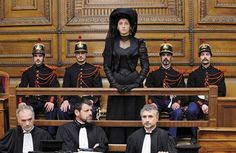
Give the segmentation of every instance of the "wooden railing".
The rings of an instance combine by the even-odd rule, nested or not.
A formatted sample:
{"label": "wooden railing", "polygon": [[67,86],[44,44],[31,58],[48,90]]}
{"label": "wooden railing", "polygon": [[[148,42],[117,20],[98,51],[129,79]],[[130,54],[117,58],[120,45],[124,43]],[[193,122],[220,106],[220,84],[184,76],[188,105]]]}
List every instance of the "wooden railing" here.
{"label": "wooden railing", "polygon": [[[18,88],[12,87],[10,88],[9,105],[9,122],[11,128],[16,127],[17,124],[15,111],[17,107],[17,103],[16,99],[17,95],[58,95],[62,96],[67,95],[113,95],[120,96],[118,95],[126,96],[157,95],[179,95],[183,96],[198,95],[207,95],[209,102],[209,109],[208,120],[190,121],[181,121],[159,120],[158,123],[158,127],[217,127],[217,86],[211,86],[208,88],[138,88],[134,89],[130,92],[122,94],[118,93],[115,88],[55,88]],[[92,122],[96,125],[102,127],[142,127],[141,121],[114,120],[97,120]],[[35,120],[35,125],[40,126],[59,126],[64,124],[70,122],[70,120]],[[109,151],[125,151],[126,144],[109,144]]]}
{"label": "wooden railing", "polygon": [[[216,127],[217,123],[217,86],[211,86],[208,88],[138,88],[134,89],[130,92],[122,94],[118,93],[115,88],[57,88],[18,88],[12,87],[10,88],[9,105],[9,113],[10,127],[15,127],[17,124],[15,111],[17,107],[17,103],[16,99],[17,95],[75,95],[114,95],[119,96],[117,95],[127,96],[134,95],[132,96],[149,95],[179,95],[183,96],[196,95],[207,95],[209,102],[209,111],[208,120],[200,121],[161,121],[161,119],[158,123],[159,126],[170,127],[200,127],[198,126],[207,127],[205,126],[212,127]],[[113,126],[113,125],[118,126],[124,126],[123,121],[108,121],[94,121],[97,125],[101,126],[108,125]],[[38,121],[39,124],[44,124],[49,125],[53,124],[56,126],[63,124],[64,121],[53,121],[47,120],[49,121],[43,120],[45,121]],[[126,124],[129,126],[135,126],[140,125],[140,121],[128,121]],[[36,122],[37,125],[37,119]]]}

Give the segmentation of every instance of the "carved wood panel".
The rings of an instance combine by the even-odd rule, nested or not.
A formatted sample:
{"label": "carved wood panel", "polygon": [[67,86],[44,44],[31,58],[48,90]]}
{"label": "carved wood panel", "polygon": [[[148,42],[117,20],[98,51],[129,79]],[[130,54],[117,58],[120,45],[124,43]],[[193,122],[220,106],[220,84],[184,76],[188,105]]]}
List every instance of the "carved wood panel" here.
{"label": "carved wood panel", "polygon": [[50,0],[12,0],[8,1],[0,0],[1,2],[0,3],[2,7],[3,11],[0,12],[1,13],[0,15],[1,19],[0,26],[8,26],[27,25],[48,25],[52,24],[52,14],[51,16],[52,10],[51,12],[52,6],[52,1]]}
{"label": "carved wood panel", "polygon": [[32,63],[32,49],[34,44],[37,43],[38,38],[41,38],[42,42],[45,46],[46,56],[46,63],[55,64],[57,64],[58,51],[57,48],[57,39],[56,35],[0,35],[0,65],[5,65],[9,66],[10,65],[15,66],[20,65],[18,66],[27,65],[31,65]]}
{"label": "carved wood panel", "polygon": [[[196,18],[197,25],[195,26],[200,27],[206,27],[203,25],[208,25],[210,29],[212,25],[216,27],[228,25],[228,26],[236,24],[236,15],[235,17],[236,11],[236,1],[232,0],[198,0],[198,3],[196,0],[194,4],[198,7],[194,7],[198,9],[196,10],[197,14],[197,20]],[[235,25],[230,27],[234,27],[235,29]]]}
{"label": "carved wood panel", "polygon": [[181,65],[191,62],[189,61],[190,55],[191,53],[189,52],[190,48],[189,43],[190,45],[190,41],[189,36],[188,34],[180,33],[182,34],[164,33],[166,34],[160,33],[147,33],[149,34],[144,33],[140,33],[136,35],[139,38],[144,38],[148,50],[149,60],[151,65],[160,65],[160,59],[159,55],[160,49],[160,45],[166,41],[167,42],[172,44],[173,46],[173,52],[174,57],[172,62],[176,65]]}
{"label": "carved wood panel", "polygon": [[205,40],[211,47],[213,56],[212,61],[214,63],[217,65],[231,65],[235,66],[236,65],[235,60],[236,62],[236,51],[235,53],[236,45],[236,35],[232,33],[233,34],[227,33],[197,33],[195,34],[194,43],[194,59],[196,59],[196,63],[199,63],[199,59],[198,55],[199,45],[201,44],[201,40]]}
{"label": "carved wood panel", "polygon": [[231,127],[232,128],[222,128],[218,127],[216,128],[200,128],[199,132],[198,143],[201,147],[199,151],[199,153],[234,153],[236,150],[236,129]]}
{"label": "carved wood panel", "polygon": [[236,99],[232,97],[231,99],[229,98],[219,98],[218,101],[218,126],[221,127],[236,127],[236,123],[235,119],[236,115]]}
{"label": "carved wood panel", "polygon": [[63,12],[61,16],[62,22],[61,26],[63,31],[69,31],[69,29],[77,31],[91,31],[89,32],[97,31],[101,31],[106,32],[108,28],[109,16],[113,9],[121,7],[129,7],[133,8],[137,11],[138,15],[138,23],[141,25],[150,25],[150,29],[145,26],[139,29],[145,28],[143,29],[148,30],[153,30],[162,26],[166,25],[182,25],[182,27],[174,27],[182,30],[187,28],[188,20],[186,23],[185,17],[187,19],[184,6],[186,5],[184,0],[135,0],[137,1],[129,0],[119,0],[121,1],[113,0],[62,0],[60,5]]}

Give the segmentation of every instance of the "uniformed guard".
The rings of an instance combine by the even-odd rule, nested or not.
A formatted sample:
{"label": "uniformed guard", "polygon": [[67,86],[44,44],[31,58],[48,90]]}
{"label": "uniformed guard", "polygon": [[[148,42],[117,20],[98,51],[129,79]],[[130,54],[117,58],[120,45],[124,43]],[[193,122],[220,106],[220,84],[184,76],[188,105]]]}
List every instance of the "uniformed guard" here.
{"label": "uniformed guard", "polygon": [[[171,65],[171,63],[173,55],[173,48],[171,44],[166,42],[160,45],[160,51],[159,53],[161,61],[161,66],[156,70],[152,72],[150,72],[146,80],[146,85],[147,87],[164,88],[175,88],[179,87],[181,88],[185,87],[184,79],[183,74],[180,73],[174,69]],[[182,120],[183,113],[181,107],[185,104],[185,100],[184,97],[174,96],[176,95],[172,95],[168,96],[149,96],[149,103],[155,103],[157,106],[159,111],[162,112],[162,111],[169,112],[171,121],[172,120]],[[176,137],[177,133],[177,129],[175,128],[169,128],[169,130],[170,134],[174,137]]]}
{"label": "uniformed guard", "polygon": [[[45,46],[42,44],[40,38],[38,41],[33,47],[32,53],[33,57],[33,65],[29,67],[22,70],[22,74],[21,81],[19,85],[19,87],[38,87],[36,88],[45,87],[59,87],[59,83],[57,79],[56,71],[55,67],[44,64],[45,56]],[[28,97],[24,96],[19,96],[18,101],[19,105],[31,105],[34,109],[36,117],[37,118],[39,113],[43,111],[44,112],[47,119],[54,120],[56,119],[57,97],[55,96],[44,96],[32,95]],[[49,133],[51,134],[55,134],[55,128],[51,127],[48,127]]]}
{"label": "uniformed guard", "polygon": [[[210,45],[204,42],[199,46],[199,50],[200,66],[192,72],[189,75],[187,83],[187,86],[191,88],[194,87],[207,87],[210,85],[217,85],[218,87],[218,96],[223,97],[226,95],[226,90],[224,74],[221,70],[216,69],[211,63],[212,53]],[[208,101],[206,96],[204,95],[199,95],[197,96],[192,96],[188,99],[190,99],[189,104],[187,111],[187,115],[186,116],[188,120],[196,120],[205,115],[202,114],[208,114]],[[192,130],[193,132],[192,143],[196,143],[196,130],[194,127]]]}
{"label": "uniformed guard", "polygon": [[[98,67],[95,66],[86,62],[87,52],[88,52],[86,43],[81,41],[81,37],[79,37],[79,41],[75,44],[74,55],[75,55],[76,63],[75,63],[69,67],[67,67],[65,71],[63,83],[63,87],[85,88],[94,88],[98,87],[98,88],[102,87],[102,79],[101,79]],[[62,119],[74,119],[74,105],[79,102],[80,102],[81,98],[84,97],[90,99],[93,103],[93,119],[95,119],[96,115],[96,111],[100,104],[99,100],[99,96],[87,95],[81,95],[77,96],[64,96],[63,99],[59,112],[59,118]]]}

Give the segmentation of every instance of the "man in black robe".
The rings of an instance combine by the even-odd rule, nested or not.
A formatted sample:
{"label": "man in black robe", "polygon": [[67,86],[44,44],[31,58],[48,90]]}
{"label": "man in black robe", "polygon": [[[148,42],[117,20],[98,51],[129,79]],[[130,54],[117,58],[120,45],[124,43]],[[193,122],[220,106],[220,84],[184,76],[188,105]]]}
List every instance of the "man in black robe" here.
{"label": "man in black robe", "polygon": [[172,136],[170,136],[168,132],[162,129],[158,128],[157,127],[157,122],[159,117],[159,113],[155,105],[151,104],[147,104],[141,109],[140,114],[142,119],[142,123],[144,127],[136,131],[130,136],[129,137],[127,143],[126,153],[156,153],[160,151],[172,153],[177,153],[174,140]]}
{"label": "man in black robe", "polygon": [[[75,54],[76,63],[75,63],[69,67],[66,68],[63,80],[63,87],[80,88],[102,88],[102,80],[99,72],[99,68],[98,67],[91,64],[86,61],[87,56],[87,52],[88,52],[86,43],[83,42],[79,40],[75,45],[74,56]],[[66,120],[74,119],[74,105],[78,102],[79,98],[84,97],[91,100],[93,103],[93,119],[96,119],[97,110],[100,105],[100,96],[86,95],[80,95],[80,97],[78,96],[63,96],[63,101],[61,105],[59,112],[58,110],[59,118],[59,119]]]}
{"label": "man in black robe", "polygon": [[[18,124],[20,125],[19,127],[12,129],[9,130],[0,141],[0,152],[3,153],[23,153],[27,151],[35,151],[39,151],[40,140],[50,140],[52,139],[49,133],[46,131],[40,128],[34,126],[34,112],[32,107],[27,105],[22,105],[16,110]],[[26,134],[32,138],[28,139],[26,138]],[[32,148],[28,150],[27,149],[28,147]]]}
{"label": "man in black robe", "polygon": [[[58,128],[56,139],[64,141],[62,148],[63,150],[68,151],[76,152],[78,149],[82,150],[86,150],[102,152],[106,152],[108,147],[108,141],[105,133],[103,129],[89,123],[92,119],[92,102],[88,99],[83,98],[81,101],[75,104],[75,111],[74,111],[76,118],[74,121],[67,124],[63,125]],[[86,132],[82,134],[82,130]]]}

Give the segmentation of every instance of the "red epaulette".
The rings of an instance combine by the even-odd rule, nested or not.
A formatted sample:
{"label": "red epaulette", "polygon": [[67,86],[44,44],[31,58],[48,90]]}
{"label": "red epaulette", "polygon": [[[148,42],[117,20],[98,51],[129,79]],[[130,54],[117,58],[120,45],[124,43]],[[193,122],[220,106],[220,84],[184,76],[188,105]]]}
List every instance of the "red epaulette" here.
{"label": "red epaulette", "polygon": [[215,66],[216,69],[224,73],[227,71],[225,67]]}
{"label": "red epaulette", "polygon": [[197,69],[199,68],[197,67],[190,69],[189,72],[190,73],[196,70]]}
{"label": "red epaulette", "polygon": [[101,69],[103,67],[100,65],[94,65],[96,68]]}
{"label": "red epaulette", "polygon": [[58,68],[57,67],[53,65],[49,65],[45,64],[45,66],[54,71]]}
{"label": "red epaulette", "polygon": [[159,67],[160,66],[153,66],[149,68],[149,73],[150,73],[157,70]]}
{"label": "red epaulette", "polygon": [[32,64],[31,66],[24,68],[23,67],[20,71],[22,74],[24,72],[33,66]]}

